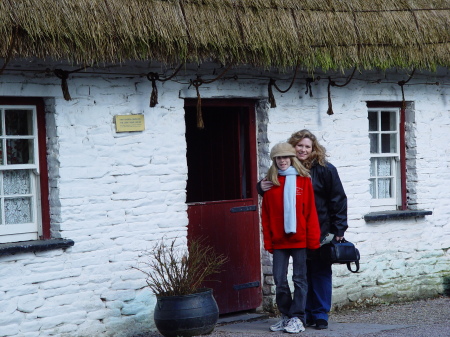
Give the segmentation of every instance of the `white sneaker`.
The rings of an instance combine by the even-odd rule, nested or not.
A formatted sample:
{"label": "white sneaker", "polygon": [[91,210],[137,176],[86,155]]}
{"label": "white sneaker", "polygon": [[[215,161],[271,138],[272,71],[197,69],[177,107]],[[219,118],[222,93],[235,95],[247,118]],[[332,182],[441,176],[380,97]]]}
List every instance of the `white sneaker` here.
{"label": "white sneaker", "polygon": [[282,316],[281,320],[279,321],[275,324],[271,326],[270,325],[270,330],[274,332],[277,331],[284,331],[285,328],[290,320],[287,316]]}
{"label": "white sneaker", "polygon": [[297,317],[294,317],[290,319],[288,323],[284,329],[285,332],[292,333],[297,333],[305,331],[305,329],[301,320]]}

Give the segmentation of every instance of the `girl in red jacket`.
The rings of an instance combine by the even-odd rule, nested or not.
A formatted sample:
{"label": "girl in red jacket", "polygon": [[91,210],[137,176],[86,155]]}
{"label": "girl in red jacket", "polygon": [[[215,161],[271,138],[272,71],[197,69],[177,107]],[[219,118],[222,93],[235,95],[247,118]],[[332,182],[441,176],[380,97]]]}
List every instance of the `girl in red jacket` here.
{"label": "girl in red jacket", "polygon": [[[320,245],[320,229],[314,199],[314,193],[308,170],[304,168],[297,158],[294,147],[288,143],[279,143],[272,148],[270,155],[273,162],[268,172],[267,178],[275,185],[264,194],[262,205],[262,221],[264,241],[264,248],[273,254],[273,275],[276,287],[276,302],[282,317],[280,321],[270,327],[270,331],[284,331],[290,333],[296,333],[304,331],[307,287],[306,264],[306,249],[318,249]],[[292,297],[287,278],[289,260],[291,256],[293,261],[293,275],[294,293]]]}

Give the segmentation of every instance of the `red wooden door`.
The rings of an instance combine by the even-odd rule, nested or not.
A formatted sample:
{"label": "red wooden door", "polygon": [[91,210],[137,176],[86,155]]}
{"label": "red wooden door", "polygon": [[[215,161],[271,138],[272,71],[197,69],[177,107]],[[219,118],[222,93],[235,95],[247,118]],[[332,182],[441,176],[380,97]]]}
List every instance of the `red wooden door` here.
{"label": "red wooden door", "polygon": [[201,237],[219,253],[227,256],[229,260],[220,274],[212,276],[219,282],[208,282],[204,285],[212,288],[221,314],[257,308],[262,301],[261,283],[260,237],[256,187],[256,135],[254,102],[248,101],[202,100],[202,112],[205,129],[198,129],[196,125],[196,113],[195,101],[186,101],[185,110],[188,172],[187,195],[189,224],[188,229],[188,240]]}

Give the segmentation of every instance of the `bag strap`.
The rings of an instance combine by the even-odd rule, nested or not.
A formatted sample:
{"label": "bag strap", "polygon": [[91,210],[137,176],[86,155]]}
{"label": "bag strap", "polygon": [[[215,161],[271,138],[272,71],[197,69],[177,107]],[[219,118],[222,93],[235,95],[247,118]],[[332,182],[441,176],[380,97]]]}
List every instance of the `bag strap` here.
{"label": "bag strap", "polygon": [[357,273],[358,272],[360,268],[359,261],[354,261],[356,266],[356,269],[354,270],[352,270],[351,266],[351,262],[347,262],[347,267],[349,271],[353,273]]}

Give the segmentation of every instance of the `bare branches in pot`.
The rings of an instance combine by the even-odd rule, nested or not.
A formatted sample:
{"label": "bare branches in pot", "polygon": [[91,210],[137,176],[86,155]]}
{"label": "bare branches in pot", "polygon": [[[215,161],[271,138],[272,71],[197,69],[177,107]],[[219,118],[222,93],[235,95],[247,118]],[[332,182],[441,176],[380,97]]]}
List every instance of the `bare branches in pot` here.
{"label": "bare branches in pot", "polygon": [[202,287],[203,281],[211,281],[210,276],[222,272],[222,266],[229,260],[225,256],[216,254],[213,247],[204,244],[204,240],[200,239],[190,241],[187,249],[181,250],[176,247],[176,238],[169,243],[162,239],[145,255],[148,259],[140,263],[138,267],[132,267],[145,274],[147,285],[157,297],[157,301],[154,313],[155,324],[161,334],[166,337],[173,337],[180,336],[187,337],[205,334],[212,332],[218,319],[218,308],[211,289]]}

